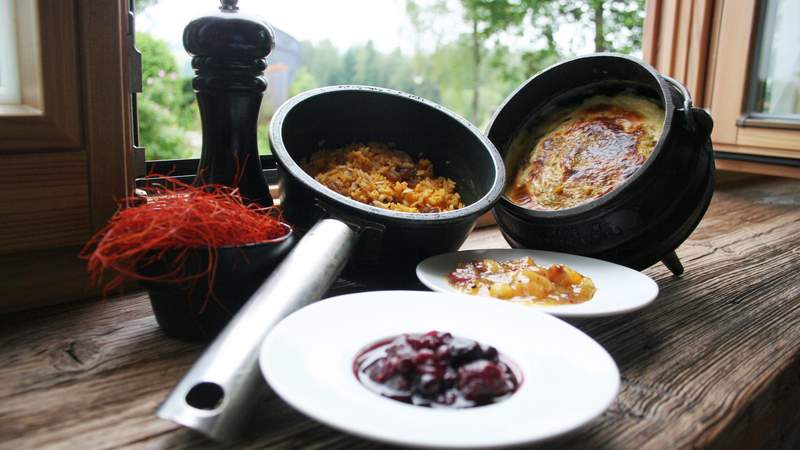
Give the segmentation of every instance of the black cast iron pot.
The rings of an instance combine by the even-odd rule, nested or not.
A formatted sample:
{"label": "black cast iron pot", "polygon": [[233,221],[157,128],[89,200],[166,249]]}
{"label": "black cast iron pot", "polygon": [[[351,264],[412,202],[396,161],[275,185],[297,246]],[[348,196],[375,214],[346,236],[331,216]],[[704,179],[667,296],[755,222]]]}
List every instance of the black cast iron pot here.
{"label": "black cast iron pot", "polygon": [[[478,216],[492,207],[499,196],[504,183],[503,164],[493,145],[469,122],[440,106],[416,96],[386,89],[360,86],[335,86],[309,91],[286,102],[274,115],[270,133],[272,148],[278,160],[284,217],[302,231],[308,229],[324,217],[333,217],[346,223],[359,231],[359,238],[343,276],[350,280],[370,285],[406,287],[415,280],[415,267],[422,260],[430,256],[458,249],[471,231]],[[330,190],[312,178],[298,164],[316,150],[333,149],[357,142],[367,143],[371,141],[393,144],[415,158],[423,157],[432,160],[436,176],[445,176],[455,181],[465,207],[455,211],[439,213],[408,213],[392,211],[364,204]]]}
{"label": "black cast iron pot", "polygon": [[662,134],[651,156],[635,174],[605,196],[573,208],[555,211],[536,211],[518,206],[503,195],[494,210],[495,217],[505,238],[512,247],[551,250],[589,256],[618,263],[639,270],[662,260],[677,276],[684,271],[674,251],[691,233],[704,215],[713,193],[714,181],[714,164],[710,136],[713,121],[705,111],[692,107],[690,94],[681,84],[661,75],[652,67],[634,58],[611,54],[597,54],[574,59],[555,65],[531,78],[509,96],[492,117],[487,135],[504,157],[509,181],[515,176],[518,156],[509,152],[511,141],[520,133],[528,133],[536,117],[575,103],[595,94],[612,95],[624,90],[651,97],[663,106],[665,114]]}
{"label": "black cast iron pot", "polygon": [[162,258],[149,265],[139,267],[138,271],[143,276],[156,278],[168,274],[174,274],[170,277],[186,278],[186,281],[176,282],[145,280],[139,281],[148,291],[156,321],[166,334],[175,337],[196,340],[210,340],[219,333],[275,268],[292,249],[298,238],[288,226],[286,236],[268,242],[236,246],[221,247],[216,249],[216,269],[212,280],[205,276],[197,278],[197,274],[201,273],[209,267],[209,249],[189,249],[186,259],[178,269],[179,273],[175,276],[173,262],[176,252],[169,252]]}

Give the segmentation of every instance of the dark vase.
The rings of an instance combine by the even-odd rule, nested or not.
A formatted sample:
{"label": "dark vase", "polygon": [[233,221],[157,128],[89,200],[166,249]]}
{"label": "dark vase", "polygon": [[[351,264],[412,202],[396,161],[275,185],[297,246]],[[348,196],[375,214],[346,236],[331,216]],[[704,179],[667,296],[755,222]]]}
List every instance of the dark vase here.
{"label": "dark vase", "polygon": [[[213,281],[209,286],[209,277],[204,276],[183,282],[145,281],[140,282],[148,291],[157,323],[169,336],[195,340],[210,340],[220,332],[293,247],[296,239],[291,231],[285,237],[267,243],[217,248],[217,265]],[[186,259],[181,264],[178,279],[202,272],[209,265],[209,251],[205,249],[191,249]],[[175,253],[167,253],[165,257],[151,264],[139,268],[139,273],[145,276],[154,277],[172,272]]]}

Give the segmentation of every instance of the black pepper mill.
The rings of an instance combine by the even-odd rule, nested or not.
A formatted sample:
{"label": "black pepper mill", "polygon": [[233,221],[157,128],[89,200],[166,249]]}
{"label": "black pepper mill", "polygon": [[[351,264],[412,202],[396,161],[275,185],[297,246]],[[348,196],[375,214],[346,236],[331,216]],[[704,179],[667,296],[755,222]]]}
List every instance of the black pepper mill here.
{"label": "black pepper mill", "polygon": [[241,194],[246,200],[268,206],[273,204],[259,159],[257,143],[257,119],[263,95],[267,85],[264,75],[266,67],[266,57],[273,49],[275,39],[272,29],[260,18],[239,13],[237,4],[238,0],[221,0],[220,12],[191,21],[184,30],[183,39],[184,49],[193,56],[192,66],[196,73],[193,84],[201,115],[203,143],[195,184],[211,183],[238,187]]}

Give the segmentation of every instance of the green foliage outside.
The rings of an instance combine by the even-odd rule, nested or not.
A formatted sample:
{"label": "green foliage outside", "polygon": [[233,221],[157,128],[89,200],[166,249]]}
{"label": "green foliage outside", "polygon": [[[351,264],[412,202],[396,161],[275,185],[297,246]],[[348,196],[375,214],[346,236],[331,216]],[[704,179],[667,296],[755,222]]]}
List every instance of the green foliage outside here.
{"label": "green foliage outside", "polygon": [[143,93],[138,96],[138,114],[140,137],[140,145],[145,146],[147,159],[173,159],[192,157],[191,133],[199,129],[199,113],[196,106],[190,78],[180,78],[177,64],[173,55],[165,42],[154,38],[145,33],[136,33],[136,44],[143,56],[142,69]]}
{"label": "green foliage outside", "polygon": [[[377,51],[371,42],[341,52],[329,41],[302,43],[303,65],[294,81],[292,94],[315,87],[337,84],[363,84],[387,87],[413,93],[442,104],[467,118],[480,127],[484,127],[498,104],[521,82],[558,61],[574,55],[571,42],[558,42],[556,35],[559,27],[570,26],[577,30],[590,31],[594,52],[609,51],[629,53],[640,49],[645,0],[623,1],[595,0],[460,0],[464,23],[468,25],[469,31],[448,42],[441,43],[432,50],[418,50],[410,56],[397,50],[388,54]],[[429,36],[451,14],[446,0],[429,1],[423,6],[412,0],[406,0],[407,14],[419,33],[427,33],[428,38],[436,40],[437,36]],[[500,37],[518,37],[531,44],[512,47],[503,44]]]}
{"label": "green foliage outside", "polygon": [[[329,41],[302,44],[302,65],[297,72],[290,90],[290,96],[320,86],[340,84],[362,84],[387,87],[413,93],[444,105],[484,128],[497,105],[521,82],[545,68],[576,53],[576,36],[566,40],[557,30],[570,29],[590,38],[591,50],[632,53],[640,48],[644,15],[644,0],[459,0],[466,30],[454,39],[444,40],[435,31],[442,28],[442,21],[452,17],[447,0],[427,1],[422,5],[413,0],[406,0],[406,11],[420,38],[439,43],[432,48],[419,48],[411,55],[396,50],[389,53],[378,51],[371,42],[340,51]],[[199,141],[199,116],[189,78],[179,78],[176,62],[166,43],[143,33],[137,33],[137,46],[143,53],[144,93],[139,96],[140,143],[146,147],[148,159],[182,158],[192,156],[192,141]],[[272,112],[262,108],[258,126],[258,143],[261,154],[269,153],[268,126]],[[137,0],[137,10],[159,0]],[[517,45],[507,45],[508,38],[516,38]]]}

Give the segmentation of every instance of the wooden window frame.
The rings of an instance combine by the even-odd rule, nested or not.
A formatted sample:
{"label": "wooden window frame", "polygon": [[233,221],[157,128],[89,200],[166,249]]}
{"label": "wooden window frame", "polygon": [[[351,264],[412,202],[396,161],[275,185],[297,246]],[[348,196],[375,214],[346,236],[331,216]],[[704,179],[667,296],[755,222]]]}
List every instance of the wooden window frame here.
{"label": "wooden window frame", "polygon": [[759,0],[647,0],[643,51],[645,60],[652,64],[660,71],[684,83],[693,94],[695,104],[709,110],[715,122],[712,137],[718,169],[722,169],[800,178],[800,129],[791,124],[787,126],[776,120],[762,121],[754,126],[753,117],[747,116],[752,73],[751,66],[755,58],[760,11]]}
{"label": "wooden window frame", "polygon": [[21,0],[38,4],[39,28],[42,68],[43,107],[41,114],[0,116],[0,266],[1,312],[97,296],[100,291],[90,285],[85,262],[78,258],[78,251],[94,232],[105,225],[118,207],[117,201],[133,193],[132,144],[128,45],[127,0]]}
{"label": "wooden window frame", "polygon": [[[3,138],[0,142],[0,151],[43,147],[76,148],[82,146],[82,129],[80,103],[80,84],[77,53],[77,33],[69,24],[74,22],[76,10],[74,0],[43,4],[24,0],[16,1],[18,21],[23,25],[18,27],[18,55],[22,96],[20,105],[6,105],[0,108],[0,122]],[[44,63],[48,70],[41,70]]]}

